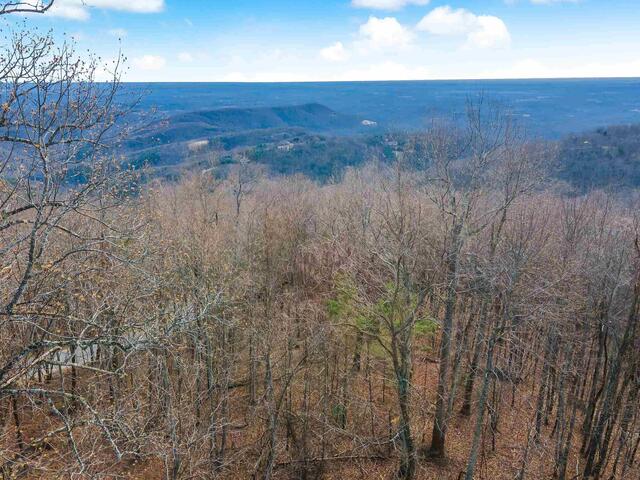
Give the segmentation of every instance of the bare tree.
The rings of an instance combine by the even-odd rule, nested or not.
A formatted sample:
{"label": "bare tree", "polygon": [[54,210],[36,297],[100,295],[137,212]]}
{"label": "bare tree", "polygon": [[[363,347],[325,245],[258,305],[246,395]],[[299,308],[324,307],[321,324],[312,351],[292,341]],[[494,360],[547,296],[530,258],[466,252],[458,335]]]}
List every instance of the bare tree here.
{"label": "bare tree", "polygon": [[[445,250],[443,255],[446,266],[445,283],[445,307],[439,357],[440,362],[436,409],[431,445],[429,449],[430,455],[442,458],[445,454],[445,441],[450,407],[448,382],[455,312],[458,301],[459,264],[462,250],[467,240],[485,229],[495,218],[506,217],[506,209],[523,190],[521,175],[515,174],[508,169],[501,171],[508,163],[507,158],[522,142],[521,136],[508,116],[496,105],[487,105],[482,97],[476,103],[470,102],[467,107],[466,122],[459,128],[455,123],[446,125],[434,125],[419,144],[421,155],[419,160],[427,175],[426,191],[429,198],[438,208],[442,217]],[[502,204],[496,207],[489,201],[500,178],[506,179],[501,187],[505,196]],[[522,170],[522,162],[515,162],[514,166]]]}
{"label": "bare tree", "polygon": [[39,13],[41,14],[47,12],[53,5],[55,0],[37,0],[35,1],[6,1],[0,2],[0,15],[3,15],[15,13]]}
{"label": "bare tree", "polygon": [[235,202],[235,206],[236,218],[239,218],[243,201],[253,190],[258,179],[259,179],[261,172],[260,166],[251,162],[249,158],[244,154],[240,154],[237,163],[231,170],[229,176]]}
{"label": "bare tree", "polygon": [[[640,345],[637,216],[603,194],[568,199],[541,188],[548,151],[525,141],[503,110],[471,105],[464,122],[434,125],[414,146],[421,165],[407,165],[402,154],[392,165],[371,164],[347,171],[343,179],[325,185],[298,178],[268,178],[244,158],[222,179],[211,169],[170,182],[154,181],[141,186],[109,153],[126,132],[117,61],[108,83],[97,82],[100,64],[75,54],[71,44],[56,45],[50,36],[19,32],[0,59],[0,281],[0,476],[147,476],[152,469],[167,478],[346,478],[372,476],[409,479],[448,475],[438,463],[422,463],[416,443],[424,441],[434,418],[431,455],[454,457],[450,465],[467,465],[458,478],[477,478],[481,464],[491,478],[526,478],[534,469],[540,478],[637,478],[640,382],[637,350]],[[510,461],[502,454],[505,417]],[[459,403],[464,418],[450,421]]]}
{"label": "bare tree", "polygon": [[[0,312],[2,329],[11,333],[13,340],[0,354],[0,398],[12,397],[16,430],[20,431],[19,406],[43,398],[63,424],[81,471],[88,468],[73,434],[78,422],[68,416],[71,406],[82,408],[88,416],[87,421],[98,426],[119,459],[122,455],[106,422],[90,401],[76,389],[78,369],[114,375],[108,368],[90,366],[86,357],[95,356],[98,351],[127,351],[133,347],[121,328],[112,328],[114,304],[107,301],[90,310],[88,300],[79,293],[82,284],[99,265],[106,271],[113,261],[121,261],[117,240],[126,236],[125,229],[114,224],[113,212],[121,205],[133,180],[112,161],[106,149],[118,134],[116,126],[127,110],[119,108],[117,95],[120,81],[120,59],[111,65],[111,80],[106,83],[96,81],[97,70],[103,67],[94,59],[84,59],[76,54],[72,44],[55,45],[51,36],[18,31],[13,35],[11,47],[0,57],[0,71],[3,81],[0,91],[0,148],[2,152],[0,198],[0,259],[8,276],[3,283]],[[71,372],[71,391],[63,383],[58,387],[46,387],[36,381],[53,366],[64,376]],[[20,450],[27,448],[21,440]]]}

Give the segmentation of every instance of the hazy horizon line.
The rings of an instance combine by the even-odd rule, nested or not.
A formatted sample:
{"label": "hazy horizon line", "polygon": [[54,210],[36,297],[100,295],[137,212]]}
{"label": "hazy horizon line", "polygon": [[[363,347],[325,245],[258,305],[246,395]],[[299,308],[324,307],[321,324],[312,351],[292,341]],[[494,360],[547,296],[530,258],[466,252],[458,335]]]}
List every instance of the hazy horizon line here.
{"label": "hazy horizon line", "polygon": [[232,85],[253,84],[319,84],[372,83],[405,83],[428,82],[462,82],[497,81],[501,82],[512,81],[567,81],[590,80],[636,80],[640,81],[640,76],[636,76],[622,77],[618,76],[616,77],[530,77],[508,78],[453,78],[431,79],[389,80],[306,80],[284,81],[233,81],[211,80],[173,80],[131,81],[121,80],[121,83],[134,84],[222,84]]}

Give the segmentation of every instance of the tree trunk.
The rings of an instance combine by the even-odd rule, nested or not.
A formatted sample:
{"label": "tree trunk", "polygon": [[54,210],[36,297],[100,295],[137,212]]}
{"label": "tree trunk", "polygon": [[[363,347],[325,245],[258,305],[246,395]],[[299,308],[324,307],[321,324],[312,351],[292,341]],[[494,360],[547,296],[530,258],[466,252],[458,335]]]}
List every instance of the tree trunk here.
{"label": "tree trunk", "polygon": [[465,476],[465,480],[473,480],[475,468],[477,462],[483,426],[484,420],[484,413],[486,406],[490,383],[493,372],[493,358],[495,345],[497,340],[498,332],[494,329],[491,335],[487,351],[487,355],[482,387],[478,406],[478,410],[471,451]]}
{"label": "tree trunk", "polygon": [[429,453],[431,457],[441,458],[445,457],[445,448],[447,428],[446,408],[448,404],[447,399],[447,387],[453,323],[457,298],[457,283],[458,257],[461,246],[461,238],[462,224],[457,220],[453,230],[452,246],[448,259],[447,292],[445,311],[439,355],[440,365],[438,379],[436,403],[436,410]]}

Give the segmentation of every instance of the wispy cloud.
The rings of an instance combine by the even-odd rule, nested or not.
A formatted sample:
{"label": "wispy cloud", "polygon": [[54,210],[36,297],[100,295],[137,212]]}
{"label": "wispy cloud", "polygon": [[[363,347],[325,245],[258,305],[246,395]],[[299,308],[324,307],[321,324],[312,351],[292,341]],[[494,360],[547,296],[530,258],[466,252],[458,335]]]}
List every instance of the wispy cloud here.
{"label": "wispy cloud", "polygon": [[580,3],[581,0],[529,0],[534,4],[545,4],[564,3]]}
{"label": "wispy cloud", "polygon": [[528,1],[530,3],[540,5],[548,5],[564,3],[571,3],[575,4],[580,3],[584,0],[504,0],[504,3],[511,5]]}
{"label": "wispy cloud", "polygon": [[423,6],[429,4],[431,0],[352,0],[352,6],[359,8],[365,8],[383,10],[399,10],[409,5],[419,5]]}
{"label": "wispy cloud", "polygon": [[119,38],[123,38],[127,36],[128,34],[127,30],[126,30],[122,28],[116,28],[108,31],[108,34],[114,37]]}
{"label": "wispy cloud", "polygon": [[178,60],[181,62],[186,63],[190,63],[194,61],[194,57],[191,53],[187,52],[180,52],[178,56]]}
{"label": "wispy cloud", "polygon": [[400,80],[425,80],[431,78],[431,73],[427,68],[420,66],[409,66],[393,61],[384,62],[371,64],[361,67],[350,69],[334,77],[330,77],[329,80],[346,81],[360,81],[381,80],[385,81]]}
{"label": "wispy cloud", "polygon": [[164,10],[165,4],[164,0],[57,0],[47,14],[47,15],[82,21],[90,19],[90,13],[92,8],[126,12],[139,13],[156,13]]}
{"label": "wispy cloud", "polygon": [[155,71],[163,69],[167,63],[165,58],[161,56],[153,55],[144,55],[133,59],[133,64],[137,69],[145,71]]}

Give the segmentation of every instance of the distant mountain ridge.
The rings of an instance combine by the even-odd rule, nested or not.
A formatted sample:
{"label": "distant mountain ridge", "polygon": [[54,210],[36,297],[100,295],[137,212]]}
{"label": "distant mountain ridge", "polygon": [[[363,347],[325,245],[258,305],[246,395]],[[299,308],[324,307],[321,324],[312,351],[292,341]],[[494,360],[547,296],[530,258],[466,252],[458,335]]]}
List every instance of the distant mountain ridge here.
{"label": "distant mountain ridge", "polygon": [[[177,113],[157,120],[138,131],[125,142],[123,152],[131,165],[138,166],[145,165],[164,168],[192,162],[201,157],[208,157],[208,152],[232,152],[238,148],[245,149],[260,146],[269,146],[290,149],[294,144],[302,144],[315,135],[330,137],[355,137],[380,131],[377,122],[373,119],[360,118],[354,115],[343,114],[318,103],[306,103],[302,105],[246,108],[228,107]],[[334,159],[339,163],[341,159]]]}
{"label": "distant mountain ridge", "polygon": [[[388,125],[375,123],[378,119],[338,112],[320,103],[313,102],[289,106],[226,107],[164,114],[164,119],[152,123],[127,141],[123,153],[130,165],[136,168],[145,165],[152,168],[154,175],[174,177],[184,170],[208,165],[212,161],[218,161],[222,165],[232,165],[241,155],[265,166],[271,173],[282,174],[302,173],[316,179],[324,180],[340,173],[345,167],[357,165],[372,159],[393,159],[395,150],[402,149],[397,140],[411,137],[412,131],[389,131]],[[582,192],[596,187],[633,188],[640,186],[640,124],[612,126],[568,134],[557,140],[546,140],[558,146],[557,165],[552,175],[567,182]]]}
{"label": "distant mountain ridge", "polygon": [[275,128],[298,127],[316,131],[326,131],[356,129],[362,126],[362,120],[350,115],[341,114],[319,103],[310,103],[301,105],[274,107],[242,108],[226,108],[204,111],[199,111],[176,115],[170,119],[170,124],[185,125],[183,124],[206,126],[221,132]]}
{"label": "distant mountain ridge", "polygon": [[320,133],[336,135],[347,135],[372,131],[377,125],[374,121],[340,113],[318,103],[309,103],[300,105],[288,106],[245,108],[228,107],[217,109],[197,111],[176,114],[155,123],[140,132],[128,141],[126,146],[130,150],[138,150],[176,143],[198,140],[211,140],[225,134],[253,131],[280,129],[297,129],[312,133]]}
{"label": "distant mountain ridge", "polygon": [[378,82],[288,83],[180,83],[125,84],[124,89],[135,94],[140,92],[144,95],[137,108],[146,113],[154,109],[166,118],[186,112],[217,110],[226,107],[241,109],[269,108],[274,106],[320,104],[338,112],[355,116],[361,120],[372,120],[388,130],[399,131],[420,131],[427,127],[433,119],[446,118],[464,114],[468,100],[482,98],[504,105],[532,137],[554,140],[558,140],[569,134],[588,131],[602,126],[640,123],[640,78],[628,79],[492,80]]}

